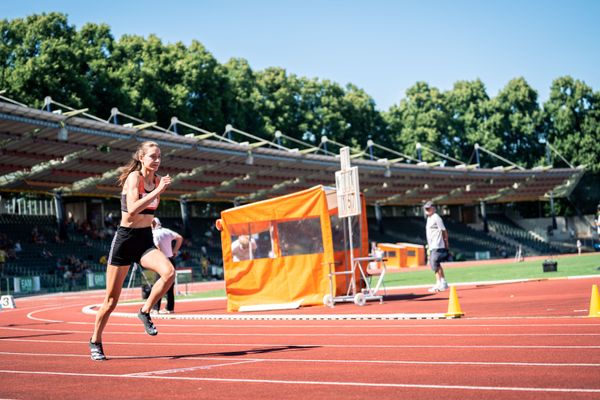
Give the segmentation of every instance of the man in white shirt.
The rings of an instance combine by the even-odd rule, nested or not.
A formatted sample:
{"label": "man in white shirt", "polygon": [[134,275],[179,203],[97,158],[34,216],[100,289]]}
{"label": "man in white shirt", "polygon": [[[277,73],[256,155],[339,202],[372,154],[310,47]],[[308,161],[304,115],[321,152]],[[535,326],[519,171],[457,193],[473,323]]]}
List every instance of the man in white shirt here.
{"label": "man in white shirt", "polygon": [[[154,218],[152,222],[152,230],[154,243],[159,249],[171,262],[175,266],[175,258],[183,242],[183,237],[179,234],[169,229],[162,227],[160,220],[158,218]],[[174,282],[166,293],[167,297],[167,303],[164,311],[160,311],[162,313],[169,314],[174,312]],[[159,299],[157,303],[153,307],[153,311],[159,311],[162,299]],[[173,247],[173,241],[175,241],[175,245]]]}
{"label": "man in white shirt", "polygon": [[424,209],[427,216],[426,230],[426,234],[429,252],[429,263],[431,268],[434,272],[436,277],[436,285],[428,290],[430,292],[437,292],[447,290],[448,288],[441,262],[447,260],[448,256],[448,234],[442,219],[436,212],[436,207],[430,200],[424,205]]}
{"label": "man in white shirt", "polygon": [[233,241],[231,247],[232,257],[234,262],[246,260],[253,259],[253,254],[257,247],[256,242],[247,235],[239,235],[237,240]]}

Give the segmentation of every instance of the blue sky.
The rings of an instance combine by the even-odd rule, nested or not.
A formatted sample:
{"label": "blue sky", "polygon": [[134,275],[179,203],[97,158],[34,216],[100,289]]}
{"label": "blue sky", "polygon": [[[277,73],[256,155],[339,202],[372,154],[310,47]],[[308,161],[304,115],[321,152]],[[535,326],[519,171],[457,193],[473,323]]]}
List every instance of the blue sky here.
{"label": "blue sky", "polygon": [[200,41],[222,64],[232,57],[246,58],[255,71],[277,65],[296,75],[332,80],[341,84],[352,83],[365,90],[376,102],[378,109],[385,110],[405,97],[405,90],[419,80],[443,90],[451,89],[455,81],[481,79],[493,97],[513,78],[522,76],[538,91],[541,101],[546,101],[552,80],[565,74],[584,81],[596,91],[600,90],[600,1],[505,0],[501,1],[474,0],[420,1],[384,0],[229,0],[165,1],[109,0],[92,2],[57,0],[51,1],[11,0],[0,3],[0,17],[10,19],[43,12],[60,11],[69,15],[69,22],[79,28],[86,22],[107,23],[116,38],[124,34],[148,35],[154,33],[165,42],[181,42],[188,44],[194,39]]}

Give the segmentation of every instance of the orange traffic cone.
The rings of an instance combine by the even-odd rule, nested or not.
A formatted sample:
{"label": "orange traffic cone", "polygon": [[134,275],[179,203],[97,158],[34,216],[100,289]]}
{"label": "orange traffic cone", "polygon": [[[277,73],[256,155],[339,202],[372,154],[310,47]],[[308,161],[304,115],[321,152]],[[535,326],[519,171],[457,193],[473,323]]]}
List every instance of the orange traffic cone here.
{"label": "orange traffic cone", "polygon": [[454,286],[450,286],[450,294],[448,308],[448,312],[444,315],[447,317],[455,317],[455,318],[459,317],[464,316],[464,314],[461,309],[461,307],[459,303],[457,294],[456,290]]}
{"label": "orange traffic cone", "polygon": [[599,317],[600,319],[600,298],[598,286],[595,283],[592,287],[592,292],[591,296],[589,309],[589,313],[588,317]]}

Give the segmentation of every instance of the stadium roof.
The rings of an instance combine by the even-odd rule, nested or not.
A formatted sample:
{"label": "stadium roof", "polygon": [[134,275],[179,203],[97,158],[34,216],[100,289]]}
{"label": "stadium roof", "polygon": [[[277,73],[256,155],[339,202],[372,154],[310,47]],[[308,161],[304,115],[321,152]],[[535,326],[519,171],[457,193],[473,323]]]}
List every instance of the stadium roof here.
{"label": "stadium roof", "polygon": [[[163,155],[161,173],[170,175],[174,181],[162,198],[245,203],[280,195],[318,185],[335,186],[335,171],[340,169],[339,158],[326,150],[326,139],[317,148],[292,149],[281,145],[279,131],[271,142],[227,126],[224,134],[211,133],[173,119],[173,125],[188,128],[192,133],[183,135],[147,124],[132,117],[139,125],[118,125],[86,114],[84,110],[53,112],[43,111],[0,100],[0,191],[63,193],[64,195],[117,196],[119,192],[116,182],[119,167],[126,163],[140,141],[153,140],[160,144]],[[394,205],[417,205],[431,199],[441,204],[474,204],[483,201],[495,203],[540,200],[548,199],[552,190],[555,197],[566,196],[571,192],[583,174],[584,168],[541,168],[528,170],[502,167],[487,169],[463,165],[448,167],[401,162],[397,159],[364,159],[364,152],[353,155],[352,166],[358,166],[361,190],[369,204]],[[252,141],[238,142],[230,139],[231,133],[242,133]],[[119,110],[114,110],[111,118],[115,121]]]}

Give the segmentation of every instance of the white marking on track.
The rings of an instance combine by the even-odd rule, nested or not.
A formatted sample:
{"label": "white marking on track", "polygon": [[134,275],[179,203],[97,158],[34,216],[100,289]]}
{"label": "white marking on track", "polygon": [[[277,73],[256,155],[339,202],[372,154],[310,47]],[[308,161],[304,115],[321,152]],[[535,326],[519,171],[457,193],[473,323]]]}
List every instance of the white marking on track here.
{"label": "white marking on track", "polygon": [[600,389],[596,388],[581,388],[573,387],[569,388],[537,387],[474,386],[460,385],[405,384],[399,383],[375,383],[371,382],[323,381],[287,380],[252,379],[230,378],[186,377],[176,377],[160,375],[129,376],[125,375],[111,374],[76,373],[62,372],[30,371],[6,370],[0,370],[0,373],[9,374],[40,375],[90,377],[98,378],[99,377],[123,379],[146,379],[195,381],[214,382],[243,383],[266,384],[301,385],[339,386],[360,387],[412,388],[455,390],[492,391],[546,392],[551,393],[555,392],[562,393],[600,393]]}
{"label": "white marking on track", "polygon": [[[347,344],[331,344],[309,343],[298,344],[290,343],[204,343],[191,342],[189,343],[173,342],[140,343],[124,342],[110,342],[104,341],[103,344],[120,345],[130,346],[137,345],[146,347],[151,346],[184,346],[197,347],[201,346],[212,347],[220,346],[227,347],[257,347],[261,348],[268,347],[289,347],[293,349],[314,348],[318,347],[323,348],[396,348],[455,348],[478,349],[600,349],[600,345],[444,345],[436,344],[432,345],[414,344],[397,345]],[[68,343],[75,344],[88,343],[86,341],[47,340],[17,339],[6,338],[0,339],[0,343],[7,342],[54,343]]]}
{"label": "white marking on track", "polygon": [[[577,336],[600,336],[600,333],[550,333],[546,332],[544,333],[442,333],[361,333],[360,337],[548,337],[555,336],[559,337],[564,336],[572,337]],[[235,336],[245,337],[249,336],[266,337],[349,337],[349,333],[245,333],[232,333],[228,332],[200,333],[192,332],[188,333],[180,332],[165,332],[161,331],[161,336],[200,336],[204,337],[215,336],[226,336],[230,337]],[[9,327],[4,327],[0,326],[0,329],[22,331],[47,332],[82,333],[90,333],[86,330],[48,329],[31,328]],[[146,335],[146,332],[112,331],[108,331],[104,334],[123,335]],[[140,326],[138,323],[131,326]]]}
{"label": "white marking on track", "polygon": [[[314,363],[361,364],[396,365],[435,365],[490,366],[555,367],[600,367],[600,363],[552,363],[530,362],[497,362],[475,361],[426,361],[404,360],[368,360],[362,359],[358,360],[342,359],[308,359],[286,358],[251,358],[241,357],[237,359],[246,360],[239,363],[254,362],[287,363]],[[68,357],[89,358],[89,354],[42,353],[0,352],[0,355],[14,355],[40,357]],[[179,360],[200,360],[223,361],[231,360],[231,357],[201,357],[193,356],[189,357],[159,356],[152,359]],[[139,359],[139,356],[119,356],[111,355],[109,359]],[[217,365],[215,366],[228,365],[234,365],[235,363]]]}
{"label": "white marking on track", "polygon": [[247,360],[235,362],[207,365],[193,367],[179,368],[173,369],[152,371],[136,373],[128,374],[124,376],[139,376],[162,375],[175,374],[183,372],[188,372],[198,370],[207,370],[219,367],[229,366],[243,364],[260,362],[263,360],[257,359],[251,359]]}

